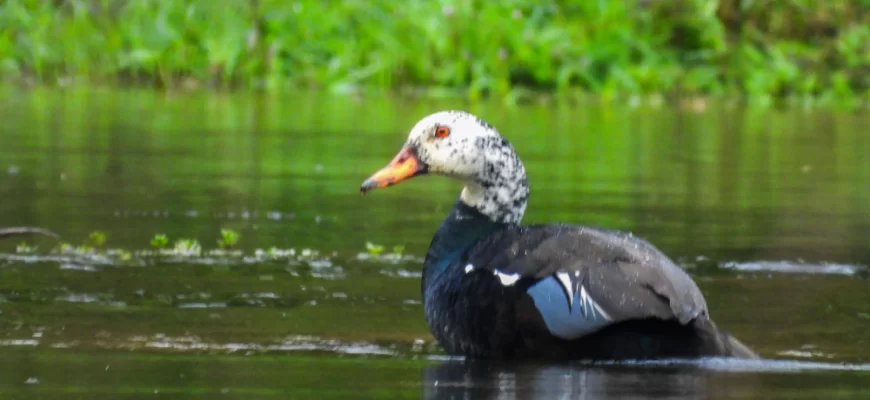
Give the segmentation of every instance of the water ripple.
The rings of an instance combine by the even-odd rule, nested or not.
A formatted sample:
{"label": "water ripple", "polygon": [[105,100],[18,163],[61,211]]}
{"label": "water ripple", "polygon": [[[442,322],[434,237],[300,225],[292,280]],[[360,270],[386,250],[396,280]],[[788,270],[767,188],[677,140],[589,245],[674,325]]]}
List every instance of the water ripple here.
{"label": "water ripple", "polygon": [[[109,349],[141,350],[146,349],[188,352],[193,351],[222,351],[227,353],[318,351],[355,355],[412,356],[416,354],[427,360],[450,362],[468,362],[463,357],[440,354],[436,343],[417,339],[411,345],[399,343],[384,345],[363,341],[348,341],[321,338],[313,336],[288,336],[278,343],[266,344],[262,343],[220,342],[205,341],[196,336],[178,336],[174,337],[163,334],[137,335],[113,342],[104,338],[87,344],[98,348]],[[720,372],[767,373],[795,373],[813,371],[857,371],[870,372],[870,363],[825,362],[821,361],[778,359],[745,359],[718,357],[708,357],[695,359],[627,360],[601,361],[578,361],[562,365],[569,368],[576,367],[616,366],[646,368],[693,367]],[[0,340],[0,347],[35,347],[41,345],[41,335],[28,339],[10,339]],[[65,342],[61,341],[47,344],[50,348],[74,348],[82,345],[79,341]],[[514,365],[519,367],[524,363]]]}
{"label": "water ripple", "polygon": [[411,271],[404,269],[394,269],[396,270],[388,269],[380,269],[379,273],[386,276],[396,278],[396,277],[403,278],[422,278],[422,271]]}
{"label": "water ripple", "polygon": [[[341,279],[346,277],[344,268],[335,262],[342,257],[336,252],[326,254],[310,249],[258,249],[251,253],[246,253],[240,250],[224,250],[220,249],[188,251],[190,249],[150,249],[127,251],[120,249],[109,249],[101,252],[91,249],[84,250],[69,248],[44,254],[32,253],[0,253],[0,261],[27,264],[50,262],[56,263],[63,269],[91,272],[98,271],[100,266],[144,266],[156,264],[187,264],[216,265],[286,263],[292,267],[303,265],[310,267],[316,277],[327,279]],[[862,265],[827,262],[807,262],[800,260],[758,260],[756,261],[726,261],[713,264],[718,267],[729,270],[752,272],[775,272],[799,274],[853,275],[870,272],[870,267]],[[421,257],[405,254],[390,253],[379,255],[364,253],[358,253],[350,257],[351,261],[376,263],[390,265],[406,264],[418,266],[424,261]],[[421,271],[405,269],[382,268],[379,273],[390,277],[407,278],[421,278]],[[698,262],[710,261],[703,257],[699,257],[695,262],[682,263],[688,268],[692,267]]]}
{"label": "water ripple", "polygon": [[731,269],[741,271],[762,271],[805,274],[815,274],[854,275],[860,271],[868,269],[866,266],[834,263],[807,263],[799,261],[783,261],[765,261],[743,262],[725,262],[721,264],[721,268]]}
{"label": "water ripple", "polygon": [[870,371],[870,363],[821,362],[813,361],[777,359],[746,359],[715,357],[695,359],[677,359],[622,361],[602,361],[591,363],[580,363],[592,365],[619,365],[649,367],[668,367],[693,366],[710,370],[728,372],[802,372],[816,370],[849,371]]}
{"label": "water ripple", "polygon": [[273,351],[323,351],[346,354],[361,355],[395,355],[399,353],[394,349],[363,341],[349,342],[331,339],[326,339],[310,336],[289,336],[279,343],[268,344],[252,343],[238,343],[234,342],[224,343],[204,341],[194,336],[173,337],[158,334],[151,336],[135,336],[126,341],[113,344],[105,343],[103,347],[138,349],[143,348],[182,351],[194,351],[203,350],[233,352],[243,352],[256,351],[260,352]]}

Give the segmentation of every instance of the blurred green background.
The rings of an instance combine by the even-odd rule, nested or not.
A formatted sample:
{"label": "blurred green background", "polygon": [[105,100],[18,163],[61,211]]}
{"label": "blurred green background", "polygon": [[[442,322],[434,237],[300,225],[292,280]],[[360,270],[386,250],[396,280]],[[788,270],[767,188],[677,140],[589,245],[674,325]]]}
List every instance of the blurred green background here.
{"label": "blurred green background", "polygon": [[484,1],[480,0],[297,0],[7,0],[0,3],[0,75],[8,81],[50,85],[134,83],[160,87],[239,87],[277,90],[317,88],[341,92],[397,90],[428,95],[499,96],[513,101],[535,93],[592,93],[611,96],[689,94],[743,97],[764,103],[782,99],[804,103],[862,105],[867,93],[870,62],[870,0],[815,1],[811,0],[627,0],[623,1],[537,0]]}

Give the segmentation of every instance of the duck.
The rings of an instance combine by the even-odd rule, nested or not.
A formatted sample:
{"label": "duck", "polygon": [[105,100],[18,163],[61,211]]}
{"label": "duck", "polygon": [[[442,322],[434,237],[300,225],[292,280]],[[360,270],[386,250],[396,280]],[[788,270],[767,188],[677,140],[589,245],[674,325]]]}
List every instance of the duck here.
{"label": "duck", "polygon": [[758,354],[712,321],[704,296],[690,275],[648,241],[631,233],[599,227],[562,223],[521,224],[531,194],[526,170],[512,144],[495,127],[474,114],[459,110],[444,110],[424,116],[412,128],[399,152],[388,164],[365,179],[359,188],[362,194],[420,176],[437,175],[462,181],[464,188],[434,234],[424,258],[421,284],[422,304],[430,332],[448,355],[483,360],[606,360],[723,357],[758,358]]}

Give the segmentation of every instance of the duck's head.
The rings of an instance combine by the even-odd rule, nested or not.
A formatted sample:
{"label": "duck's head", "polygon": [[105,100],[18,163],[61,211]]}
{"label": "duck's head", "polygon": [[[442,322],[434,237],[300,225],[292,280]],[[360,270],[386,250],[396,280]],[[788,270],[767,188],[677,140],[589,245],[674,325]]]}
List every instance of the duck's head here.
{"label": "duck's head", "polygon": [[491,125],[472,114],[461,111],[441,111],[424,117],[412,128],[405,144],[392,161],[363,182],[360,189],[363,194],[372,189],[385,187],[419,175],[434,174],[446,176],[463,181],[465,185],[459,199],[497,222],[519,223],[525,210],[529,191],[525,170],[512,145]]}

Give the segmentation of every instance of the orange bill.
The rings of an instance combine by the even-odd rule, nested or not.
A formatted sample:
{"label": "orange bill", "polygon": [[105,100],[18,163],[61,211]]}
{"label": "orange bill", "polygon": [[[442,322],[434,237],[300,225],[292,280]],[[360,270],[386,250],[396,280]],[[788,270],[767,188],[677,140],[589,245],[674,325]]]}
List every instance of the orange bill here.
{"label": "orange bill", "polygon": [[387,166],[376,172],[362,183],[360,190],[363,194],[372,189],[389,186],[422,173],[426,170],[425,165],[419,161],[412,147],[406,145]]}

